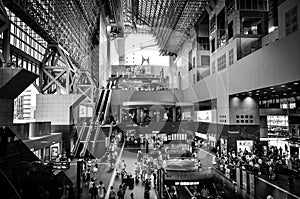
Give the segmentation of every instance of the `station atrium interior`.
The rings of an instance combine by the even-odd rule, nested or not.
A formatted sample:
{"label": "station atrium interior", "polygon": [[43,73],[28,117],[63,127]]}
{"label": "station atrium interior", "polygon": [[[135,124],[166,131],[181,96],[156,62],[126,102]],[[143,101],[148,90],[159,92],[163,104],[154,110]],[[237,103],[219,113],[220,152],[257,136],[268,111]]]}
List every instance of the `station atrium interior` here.
{"label": "station atrium interior", "polygon": [[300,0],[0,0],[0,198],[7,199],[166,199],[300,199]]}

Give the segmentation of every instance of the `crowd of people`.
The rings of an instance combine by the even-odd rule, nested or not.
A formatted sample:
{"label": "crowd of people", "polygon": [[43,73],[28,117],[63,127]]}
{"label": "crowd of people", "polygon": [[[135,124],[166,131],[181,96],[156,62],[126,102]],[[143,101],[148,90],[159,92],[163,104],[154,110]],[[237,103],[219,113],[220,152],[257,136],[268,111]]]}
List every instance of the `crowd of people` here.
{"label": "crowd of people", "polygon": [[277,175],[281,173],[292,174],[293,170],[293,166],[299,159],[297,154],[289,158],[287,153],[283,151],[281,147],[279,149],[275,146],[271,146],[268,151],[266,155],[262,155],[262,153],[258,153],[256,149],[247,151],[246,148],[244,151],[240,150],[237,153],[233,151],[226,153],[224,151],[220,153],[216,153],[217,164],[220,171],[224,173],[226,177],[230,178],[235,181],[235,169],[238,167],[253,173],[258,176],[265,175],[271,180],[276,180]]}

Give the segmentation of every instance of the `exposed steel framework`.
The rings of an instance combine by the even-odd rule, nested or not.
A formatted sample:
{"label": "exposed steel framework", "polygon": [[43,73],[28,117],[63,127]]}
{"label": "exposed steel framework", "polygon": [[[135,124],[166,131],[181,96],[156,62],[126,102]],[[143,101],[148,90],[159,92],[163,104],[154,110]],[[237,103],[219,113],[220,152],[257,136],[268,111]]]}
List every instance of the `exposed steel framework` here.
{"label": "exposed steel framework", "polygon": [[46,41],[51,44],[59,44],[69,53],[71,58],[74,59],[74,63],[80,66],[84,59],[84,57],[88,55],[91,44],[90,38],[96,25],[98,12],[98,7],[95,0],[19,0],[3,0],[4,5],[23,21]]}
{"label": "exposed steel framework", "polygon": [[132,28],[133,26],[136,30],[138,25],[142,25],[150,27],[151,31],[150,32],[154,35],[156,39],[161,52],[166,53],[176,53],[186,38],[190,36],[192,29],[205,11],[205,7],[208,3],[208,0],[139,0],[123,0],[122,3],[123,9],[124,23],[132,22]]}
{"label": "exposed steel framework", "polygon": [[[4,48],[1,58],[2,63],[14,62],[13,52],[5,49],[10,47],[9,42],[13,45],[21,43],[23,45],[16,45],[26,56],[35,58],[40,68],[35,68],[34,72],[39,73],[40,77],[38,82],[35,85],[41,93],[53,93],[63,91],[63,93],[71,93],[78,92],[77,85],[79,76],[84,73],[91,76],[92,67],[91,59],[93,47],[93,39],[97,33],[97,24],[100,10],[96,0],[3,0],[1,3],[2,14],[9,20],[6,24],[10,24],[24,32],[27,36],[26,38],[8,30],[6,26],[2,27],[7,29],[8,35],[3,34],[3,38]],[[32,41],[38,43],[43,48],[38,48],[38,52],[32,54],[35,48],[31,49]],[[39,35],[41,40],[36,39],[35,35]],[[6,14],[5,9],[8,11],[9,19]],[[34,62],[30,62],[31,66]],[[14,63],[18,66],[20,64]]]}

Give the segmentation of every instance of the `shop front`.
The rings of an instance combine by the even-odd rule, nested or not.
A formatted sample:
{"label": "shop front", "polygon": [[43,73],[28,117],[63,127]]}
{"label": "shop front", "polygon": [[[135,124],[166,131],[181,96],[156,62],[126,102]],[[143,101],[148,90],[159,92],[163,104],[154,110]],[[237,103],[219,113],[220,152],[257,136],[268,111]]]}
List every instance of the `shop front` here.
{"label": "shop front", "polygon": [[62,134],[60,133],[52,133],[52,134],[45,136],[40,137],[36,137],[33,139],[24,140],[24,142],[29,149],[38,157],[41,161],[46,162],[52,161],[59,157],[59,155],[63,155],[61,154],[62,146],[61,147],[62,139]]}

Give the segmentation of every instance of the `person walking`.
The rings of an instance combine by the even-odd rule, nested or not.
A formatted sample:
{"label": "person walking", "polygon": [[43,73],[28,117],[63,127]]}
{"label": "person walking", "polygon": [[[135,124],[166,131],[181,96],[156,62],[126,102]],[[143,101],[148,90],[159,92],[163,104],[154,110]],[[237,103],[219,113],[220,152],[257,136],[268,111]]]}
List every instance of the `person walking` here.
{"label": "person walking", "polygon": [[124,197],[125,193],[122,185],[121,186],[120,184],[119,189],[117,193],[118,199],[124,199]]}
{"label": "person walking", "polygon": [[114,188],[112,185],[110,188],[109,199],[116,199],[116,194],[114,190]]}
{"label": "person walking", "polygon": [[96,199],[96,198],[98,194],[98,190],[94,182],[92,186],[89,190],[90,195],[91,193],[91,199]]}

